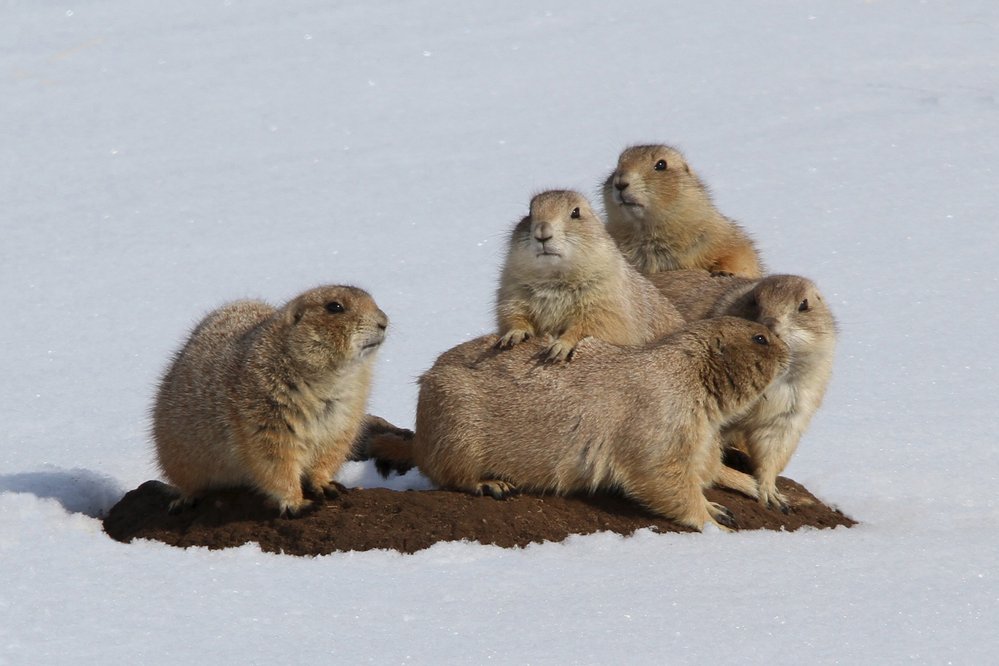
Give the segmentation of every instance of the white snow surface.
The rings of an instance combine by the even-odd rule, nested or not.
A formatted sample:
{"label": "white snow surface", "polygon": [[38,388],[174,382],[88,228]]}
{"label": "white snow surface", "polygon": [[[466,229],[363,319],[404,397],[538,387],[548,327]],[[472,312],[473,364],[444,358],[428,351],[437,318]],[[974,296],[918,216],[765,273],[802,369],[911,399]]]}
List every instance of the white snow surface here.
{"label": "white snow surface", "polygon": [[[999,5],[993,2],[512,2],[178,0],[163,2],[11,0],[0,6],[0,349],[0,663],[761,663],[995,663],[999,640],[999,487],[996,222],[999,145]],[[771,270],[808,275],[820,284],[842,327],[830,394],[786,473],[862,523],[857,528],[787,533],[594,535],[510,550],[469,543],[445,543],[411,556],[382,551],[303,558],[262,553],[255,544],[223,552],[111,541],[98,520],[129,488],[157,475],[147,416],[159,374],[198,318],[227,300],[257,296],[277,304],[321,283],[352,283],[370,290],[392,321],[381,353],[369,411],[411,427],[418,375],[452,345],[491,330],[494,290],[507,234],[534,192],[554,187],[579,189],[598,202],[598,185],[625,145],[643,142],[676,143],[712,187],[718,206],[753,233]],[[340,477],[354,486],[379,483],[372,466],[354,463]],[[393,487],[428,487],[414,472]]]}

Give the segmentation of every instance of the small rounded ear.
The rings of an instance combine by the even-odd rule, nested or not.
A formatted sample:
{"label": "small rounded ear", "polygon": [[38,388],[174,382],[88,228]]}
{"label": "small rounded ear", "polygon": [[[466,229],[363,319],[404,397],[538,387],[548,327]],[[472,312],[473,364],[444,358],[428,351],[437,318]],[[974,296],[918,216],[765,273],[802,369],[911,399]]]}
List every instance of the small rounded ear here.
{"label": "small rounded ear", "polygon": [[301,303],[296,302],[289,305],[285,313],[285,323],[290,326],[298,324],[301,320],[304,314],[304,307]]}
{"label": "small rounded ear", "polygon": [[689,165],[685,164],[684,163],[684,167],[685,171],[689,174],[691,172],[690,169]]}

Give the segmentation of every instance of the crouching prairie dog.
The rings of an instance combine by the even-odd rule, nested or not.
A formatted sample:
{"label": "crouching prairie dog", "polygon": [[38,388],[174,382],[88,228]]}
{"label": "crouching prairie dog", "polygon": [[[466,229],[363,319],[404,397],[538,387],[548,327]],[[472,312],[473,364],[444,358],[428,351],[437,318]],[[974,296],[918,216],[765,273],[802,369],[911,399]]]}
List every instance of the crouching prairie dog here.
{"label": "crouching prairie dog", "polygon": [[573,191],[548,191],[534,196],[530,204],[530,214],[517,224],[510,238],[507,257],[501,276],[496,309],[501,347],[513,346],[532,336],[549,336],[553,339],[544,353],[549,361],[567,360],[578,342],[588,335],[619,345],[641,345],[678,329],[685,323],[666,298],[625,260],[584,196]]}
{"label": "crouching prairie dog", "polygon": [[607,229],[629,261],[644,274],[695,268],[753,278],[762,275],[762,263],[752,240],[739,225],[719,212],[712,201],[709,191],[678,150],[667,145],[642,145],[627,148],[620,154],[617,167],[603,183],[603,197],[608,220]]}
{"label": "crouching prairie dog", "polygon": [[366,292],[350,286],[324,286],[305,292],[278,309],[259,301],[236,301],[212,312],[196,327],[161,381],[153,410],[153,434],[160,467],[167,478],[182,494],[170,507],[174,512],[193,502],[207,489],[248,485],[268,496],[282,513],[296,513],[312,502],[303,496],[303,487],[320,497],[337,493],[332,478],[345,460],[365,418],[364,408],[370,389],[374,353],[384,339],[388,319]]}
{"label": "crouching prairie dog", "polygon": [[809,279],[793,275],[773,275],[757,280],[711,275],[703,271],[670,271],[649,278],[674,303],[684,316],[692,320],[725,315],[737,316],[764,324],[790,347],[790,366],[767,389],[761,398],[744,416],[728,426],[723,433],[725,445],[743,450],[749,457],[759,486],[759,499],[764,504],[787,511],[788,501],[776,488],[776,478],[788,464],[812,418],[822,402],[831,374],[837,330],[835,319],[815,284]]}
{"label": "crouching prairie dog", "polygon": [[648,347],[620,347],[590,337],[580,343],[573,363],[554,367],[533,362],[539,343],[526,343],[508,351],[495,350],[496,336],[476,338],[444,353],[420,379],[415,435],[410,445],[397,438],[372,443],[376,457],[398,461],[409,454],[424,474],[441,487],[499,498],[516,490],[561,494],[616,488],[652,511],[699,531],[708,521],[734,527],[734,519],[725,507],[706,501],[702,488],[716,483],[753,493],[753,478],[722,466],[718,429],[743,412],[787,365],[788,347],[764,326],[738,318],[726,317],[691,324]]}

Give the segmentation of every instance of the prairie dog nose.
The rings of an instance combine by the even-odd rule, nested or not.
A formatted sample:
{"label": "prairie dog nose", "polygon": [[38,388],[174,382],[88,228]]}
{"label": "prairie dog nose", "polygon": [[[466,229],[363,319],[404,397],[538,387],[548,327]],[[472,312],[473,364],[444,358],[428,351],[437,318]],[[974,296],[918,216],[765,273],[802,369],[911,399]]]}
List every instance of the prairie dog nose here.
{"label": "prairie dog nose", "polygon": [[543,243],[552,239],[553,237],[553,232],[551,224],[547,222],[541,222],[536,225],[534,231],[534,238],[538,241]]}

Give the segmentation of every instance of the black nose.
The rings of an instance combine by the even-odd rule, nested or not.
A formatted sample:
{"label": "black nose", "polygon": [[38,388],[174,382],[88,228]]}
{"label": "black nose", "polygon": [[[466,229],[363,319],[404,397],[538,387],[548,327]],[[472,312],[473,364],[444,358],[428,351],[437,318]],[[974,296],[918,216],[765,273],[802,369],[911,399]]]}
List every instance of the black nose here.
{"label": "black nose", "polygon": [[629,187],[629,183],[628,182],[618,181],[619,182],[615,182],[614,186],[615,186],[617,190],[622,192]]}

